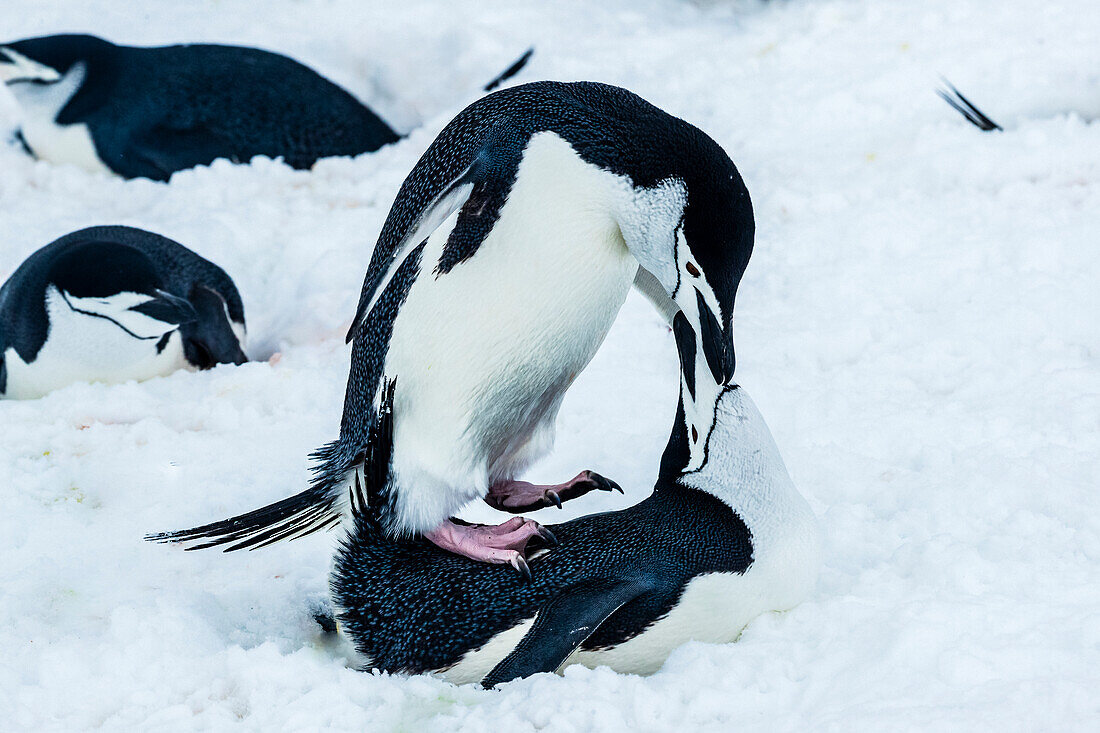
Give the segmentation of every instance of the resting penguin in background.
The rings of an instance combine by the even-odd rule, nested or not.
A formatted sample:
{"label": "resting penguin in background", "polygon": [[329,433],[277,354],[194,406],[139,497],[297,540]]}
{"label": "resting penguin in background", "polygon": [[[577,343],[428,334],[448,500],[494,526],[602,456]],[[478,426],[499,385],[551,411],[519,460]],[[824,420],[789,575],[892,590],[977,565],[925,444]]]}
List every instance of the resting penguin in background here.
{"label": "resting penguin in background", "polygon": [[35,398],[76,381],[115,383],[164,375],[183,367],[207,369],[221,363],[242,364],[247,360],[242,347],[245,331],[244,310],[235,284],[222,269],[174,241],[143,230],[121,226],[103,226],[80,230],[61,238],[30,255],[0,289],[0,397]]}
{"label": "resting penguin in background", "polygon": [[[486,687],[572,664],[606,665],[619,672],[645,674],[656,671],[675,648],[690,640],[720,643],[735,641],[746,623],[764,612],[792,608],[811,592],[819,565],[819,534],[812,511],[793,485],[764,420],[742,388],[732,384],[700,391],[696,404],[714,414],[713,426],[702,447],[692,441],[685,406],[693,401],[686,386],[652,495],[626,510],[587,516],[552,527],[551,549],[531,559],[532,578],[528,582],[503,568],[475,564],[424,542],[391,540],[371,509],[375,485],[385,486],[385,469],[367,477],[363,497],[355,500],[355,529],[337,554],[330,587],[340,626],[363,657],[365,667],[403,673],[438,672],[454,683],[482,682]],[[377,465],[383,466],[393,444],[391,410],[400,409],[385,402],[375,435]]]}
{"label": "resting penguin in background", "polygon": [[[748,192],[730,158],[707,134],[623,89],[598,83],[541,82],[513,87],[484,97],[464,110],[440,133],[402,185],[374,250],[349,338],[354,341],[340,437],[314,454],[320,461],[313,485],[303,493],[239,517],[198,528],[152,536],[160,540],[253,547],[338,524],[357,473],[373,471],[364,459],[384,374],[396,379],[393,463],[379,516],[385,532],[393,538],[421,534],[439,546],[478,561],[509,564],[527,574],[524,549],[541,530],[534,521],[515,519],[497,526],[465,525],[450,519],[469,501],[481,498],[500,509],[518,514],[614,484],[589,470],[561,485],[539,486],[517,480],[518,474],[552,447],[555,419],[566,390],[595,354],[634,282],[669,320],[679,311],[700,338],[699,379],[723,385],[733,371],[732,312],[735,292],[752,250],[754,224]],[[709,434],[712,416],[709,410],[687,414],[696,441]]]}
{"label": "resting penguin in background", "polygon": [[92,171],[111,171],[123,177],[166,180],[175,172],[224,158],[243,163],[258,155],[282,159],[294,168],[309,168],[321,157],[359,155],[400,139],[398,134],[348,92],[296,61],[275,53],[247,47],[201,44],[145,48],[121,46],[90,35],[57,35],[0,44],[0,79],[7,83],[24,112],[20,136],[27,149],[40,159],[77,165]]}

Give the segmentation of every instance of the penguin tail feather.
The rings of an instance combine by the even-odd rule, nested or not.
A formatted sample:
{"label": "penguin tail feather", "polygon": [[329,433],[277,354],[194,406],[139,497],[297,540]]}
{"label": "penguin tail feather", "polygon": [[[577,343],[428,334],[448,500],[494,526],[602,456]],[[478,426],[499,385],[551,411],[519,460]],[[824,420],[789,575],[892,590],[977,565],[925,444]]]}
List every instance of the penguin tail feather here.
{"label": "penguin tail feather", "polygon": [[525,66],[534,52],[534,47],[530,47],[511,65],[483,87],[483,91],[490,92],[520,72]]}
{"label": "penguin tail feather", "polygon": [[310,488],[298,494],[235,517],[189,529],[149,534],[144,537],[151,542],[188,544],[187,551],[226,545],[225,552],[243,549],[256,549],[284,540],[294,539],[332,528],[341,522],[345,480],[348,469],[346,461],[340,460],[343,452],[339,441],[329,444],[316,451],[311,457],[323,461],[315,470],[317,474]]}
{"label": "penguin tail feather", "polygon": [[[371,428],[366,449],[349,458],[347,447],[339,441],[327,444],[310,455],[319,462],[312,485],[301,493],[236,517],[189,529],[149,534],[144,538],[151,542],[188,544],[187,551],[226,545],[225,552],[243,549],[256,549],[284,540],[295,539],[340,525],[346,500],[350,502],[356,532],[377,532],[392,523],[393,503],[388,488],[393,448],[393,401],[396,380],[385,380],[380,408]],[[353,473],[350,490],[346,490],[349,470]]]}
{"label": "penguin tail feather", "polygon": [[1002,127],[987,116],[963,95],[947,80],[942,80],[948,89],[938,89],[937,94],[953,108],[961,114],[971,123],[983,131],[1004,131]]}

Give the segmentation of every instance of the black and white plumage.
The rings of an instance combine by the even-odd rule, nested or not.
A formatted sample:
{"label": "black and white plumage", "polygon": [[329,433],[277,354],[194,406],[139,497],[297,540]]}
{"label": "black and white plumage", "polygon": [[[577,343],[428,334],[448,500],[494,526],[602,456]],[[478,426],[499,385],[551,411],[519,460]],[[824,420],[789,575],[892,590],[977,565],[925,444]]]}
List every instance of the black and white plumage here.
{"label": "black and white plumage", "polygon": [[[733,642],[748,622],[765,611],[790,609],[810,594],[819,568],[819,531],[811,509],[793,485],[764,420],[742,388],[728,384],[707,396],[715,417],[702,466],[687,471],[691,459],[689,428],[682,402],[652,495],[626,510],[586,516],[551,528],[554,545],[530,561],[532,576],[528,581],[503,568],[472,563],[425,542],[390,539],[369,509],[371,496],[356,501],[356,528],[340,548],[334,565],[330,588],[340,629],[356,645],[364,668],[404,673],[438,672],[455,683],[482,682],[486,687],[575,663],[609,666],[619,672],[645,674],[656,671],[675,648],[688,641]],[[385,403],[374,440],[377,463],[385,464],[389,428]],[[380,475],[369,475],[363,493],[368,494]]]}
{"label": "black and white plumage", "polygon": [[400,138],[385,122],[343,89],[297,61],[272,52],[246,47],[200,44],[148,48],[121,46],[91,35],[55,35],[0,44],[0,79],[6,82],[23,109],[22,141],[37,157],[54,162],[74,164],[92,170],[109,170],[126,178],[168,179],[174,172],[225,158],[243,163],[256,156],[280,157],[295,168],[308,168],[322,157],[355,155],[375,150]]}
{"label": "black and white plumage", "polygon": [[242,364],[246,359],[242,346],[245,333],[244,309],[235,284],[222,269],[174,241],[140,229],[121,226],[99,226],[73,232],[36,251],[24,261],[0,289],[0,397],[34,398],[77,381],[119,382],[163,375],[184,367],[206,369],[221,363]]}
{"label": "black and white plumage", "polygon": [[[511,480],[552,446],[555,417],[565,391],[602,342],[633,282],[670,322],[680,312],[700,338],[700,355],[686,379],[691,391],[699,381],[723,385],[733,371],[732,316],[734,295],[752,249],[754,224],[748,192],[727,153],[705,133],[624,89],[597,83],[538,82],[496,92],[467,107],[440,133],[402,185],[375,247],[349,338],[355,342],[339,440],[319,450],[316,480],[308,491],[251,513],[195,529],[157,535],[155,539],[247,548],[337,524],[357,472],[372,470],[363,463],[383,374],[396,379],[394,461],[379,517],[391,536],[429,532],[494,485]],[[686,407],[697,438],[710,432],[711,413]],[[691,460],[699,465],[704,451],[695,443]]]}

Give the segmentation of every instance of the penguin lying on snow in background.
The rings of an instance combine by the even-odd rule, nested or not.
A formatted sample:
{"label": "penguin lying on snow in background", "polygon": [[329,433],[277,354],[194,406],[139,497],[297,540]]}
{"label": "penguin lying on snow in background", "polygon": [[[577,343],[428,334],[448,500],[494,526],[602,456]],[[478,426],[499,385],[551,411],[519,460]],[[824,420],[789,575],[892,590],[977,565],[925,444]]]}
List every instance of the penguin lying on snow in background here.
{"label": "penguin lying on snow in background", "polygon": [[143,230],[121,226],[103,226],[80,230],[61,238],[30,255],[0,289],[0,397],[35,398],[76,381],[120,382],[161,376],[186,366],[207,369],[221,363],[244,364],[245,319],[241,298],[232,280],[222,269],[172,240]]}
{"label": "penguin lying on snow in background", "polygon": [[[812,511],[793,485],[764,420],[742,388],[730,383],[699,397],[699,407],[713,412],[714,422],[702,452],[702,462],[697,466],[684,404],[692,401],[686,387],[653,493],[641,503],[624,510],[587,516],[552,527],[551,548],[531,560],[532,579],[527,581],[504,569],[475,564],[424,542],[391,540],[371,507],[378,479],[385,480],[385,469],[368,476],[364,496],[355,501],[355,530],[338,551],[330,587],[340,626],[362,655],[365,668],[404,673],[438,672],[453,683],[481,682],[486,687],[572,664],[606,665],[621,673],[654,673],[674,649],[690,640],[722,643],[735,641],[746,623],[764,612],[792,608],[811,592],[819,565],[819,534]],[[379,466],[393,449],[389,399],[375,431]]]}
{"label": "penguin lying on snow in background", "polygon": [[[120,46],[91,35],[58,35],[17,41],[0,46],[0,79],[7,83],[25,113],[19,139],[36,157],[56,163],[71,163],[92,171],[111,171],[126,178],[168,179],[172,173],[223,158],[243,163],[258,155],[282,159],[294,168],[309,168],[321,157],[359,155],[400,139],[398,134],[348,92],[296,61],[275,53],[247,47],[200,44],[145,48]],[[519,71],[530,52],[493,83]]]}
{"label": "penguin lying on snow in background", "polygon": [[[541,82],[514,87],[484,97],[461,112],[438,136],[403,183],[374,250],[349,338],[355,342],[339,440],[317,451],[317,478],[305,492],[242,516],[198,528],[151,536],[162,541],[195,541],[202,547],[234,542],[230,549],[257,546],[338,524],[357,473],[374,470],[363,460],[384,374],[396,379],[393,469],[380,496],[382,526],[391,537],[421,534],[446,549],[483,562],[508,563],[525,573],[524,546],[541,532],[536,522],[514,520],[495,527],[460,524],[450,518],[469,501],[480,498],[505,511],[520,513],[615,484],[589,471],[557,486],[536,486],[515,478],[552,447],[555,418],[566,390],[601,345],[633,282],[669,320],[679,311],[700,338],[702,355],[692,380],[724,384],[733,371],[732,314],[734,295],[752,249],[754,225],[748,192],[730,158],[707,134],[623,89],[596,83]],[[688,413],[693,441],[706,438],[711,428],[712,410]]]}

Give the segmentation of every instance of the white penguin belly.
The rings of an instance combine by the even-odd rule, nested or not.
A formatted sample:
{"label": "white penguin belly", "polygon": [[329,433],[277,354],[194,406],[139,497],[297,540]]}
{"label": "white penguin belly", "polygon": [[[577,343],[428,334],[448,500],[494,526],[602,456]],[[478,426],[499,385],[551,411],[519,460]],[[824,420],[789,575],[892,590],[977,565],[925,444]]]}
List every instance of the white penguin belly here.
{"label": "white penguin belly", "polygon": [[108,318],[83,314],[74,310],[52,285],[46,292],[49,331],[45,342],[32,362],[26,364],[11,347],[4,354],[7,371],[6,398],[33,399],[75,382],[119,383],[131,380],[142,380],[171,373],[187,365],[179,332],[172,332],[164,348],[158,352],[156,345],[163,334],[173,331],[174,326],[116,306],[135,303],[134,294],[128,293],[104,299],[69,299],[78,307],[85,305],[100,312],[117,311],[116,316],[130,333]]}
{"label": "white penguin belly", "polygon": [[455,213],[429,238],[421,259],[421,270],[395,320],[384,368],[386,376],[396,379],[394,471],[397,480],[400,523],[409,530],[429,530],[473,498],[483,496],[490,480],[509,478],[551,447],[554,421],[563,393],[601,345],[631,286],[638,264],[626,247],[611,210],[627,188],[621,179],[584,162],[564,140],[549,132],[532,136],[498,221],[473,256],[438,277],[434,270],[457,218]]}
{"label": "white penguin belly", "polygon": [[74,165],[90,172],[112,173],[99,157],[87,126],[82,124],[58,125],[50,119],[26,119],[21,129],[25,141],[37,158],[53,163]]}

